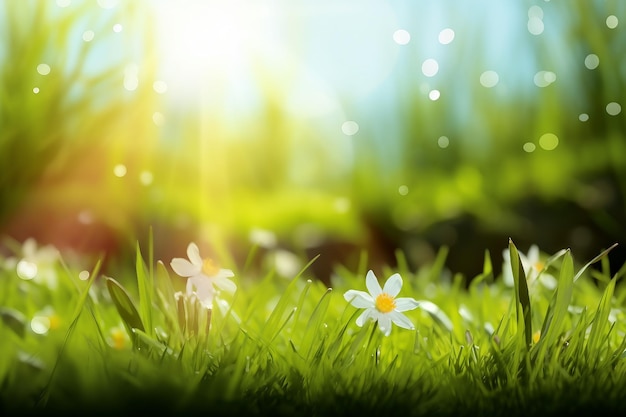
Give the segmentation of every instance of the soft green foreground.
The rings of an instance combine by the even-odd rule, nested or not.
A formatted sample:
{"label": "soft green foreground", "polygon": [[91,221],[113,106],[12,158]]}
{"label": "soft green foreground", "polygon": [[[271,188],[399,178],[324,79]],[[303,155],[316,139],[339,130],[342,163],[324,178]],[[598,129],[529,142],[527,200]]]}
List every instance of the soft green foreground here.
{"label": "soft green foreground", "polygon": [[[501,277],[493,277],[487,252],[484,273],[467,283],[463,277],[445,269],[446,249],[442,249],[435,263],[415,271],[407,270],[399,253],[397,270],[375,271],[381,283],[395,271],[405,279],[400,296],[428,300],[442,311],[419,309],[405,313],[416,326],[415,332],[395,327],[386,338],[372,322],[360,329],[354,322],[360,311],[347,303],[342,296],[347,289],[365,290],[366,255],[358,272],[337,268],[330,289],[304,271],[289,281],[270,271],[262,277],[244,266],[234,269],[238,291],[213,310],[210,330],[205,332],[205,311],[179,322],[174,292],[185,281],[171,272],[168,260],[151,260],[151,248],[140,248],[137,264],[110,280],[93,270],[87,280],[79,278],[80,270],[59,261],[51,266],[58,275],[57,289],[52,290],[39,279],[20,280],[14,267],[0,269],[0,304],[3,310],[0,325],[0,413],[76,411],[119,413],[201,413],[205,415],[255,414],[272,415],[547,415],[573,411],[616,414],[626,412],[626,373],[623,292],[616,284],[623,271],[609,278],[607,257],[601,256],[584,265],[565,250],[548,259],[547,272],[558,280],[556,291],[515,279],[514,288],[505,286]],[[514,266],[518,264],[518,251],[513,244],[508,245]],[[40,264],[38,274],[46,272]]]}

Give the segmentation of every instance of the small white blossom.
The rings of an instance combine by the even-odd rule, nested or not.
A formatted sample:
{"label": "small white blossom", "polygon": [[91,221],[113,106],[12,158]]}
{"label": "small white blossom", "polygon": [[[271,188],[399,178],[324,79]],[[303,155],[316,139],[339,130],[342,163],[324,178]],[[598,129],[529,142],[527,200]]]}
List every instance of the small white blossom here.
{"label": "small white blossom", "polygon": [[[546,288],[550,290],[556,289],[557,281],[555,277],[544,270],[545,264],[541,259],[539,247],[533,243],[526,254],[518,251],[519,256],[524,270],[529,288],[533,288],[538,281]],[[511,288],[514,284],[509,248],[503,251],[503,269],[502,271],[504,283]]]}
{"label": "small white blossom", "polygon": [[369,292],[354,290],[349,290],[344,293],[344,297],[352,306],[365,309],[361,315],[356,319],[356,324],[361,327],[370,319],[378,322],[378,326],[385,336],[390,336],[393,323],[400,327],[411,330],[415,329],[413,323],[401,312],[412,310],[419,306],[419,302],[412,298],[396,298],[400,291],[403,284],[401,276],[397,273],[390,276],[382,288],[381,287],[374,273],[370,269],[366,276],[366,286]]}
{"label": "small white blossom", "polygon": [[237,289],[236,284],[228,278],[235,276],[233,271],[228,269],[222,269],[217,266],[215,262],[210,259],[203,259],[200,255],[198,246],[193,242],[188,245],[187,252],[188,259],[180,258],[173,258],[170,264],[175,273],[183,277],[187,277],[186,293],[188,297],[195,296],[205,308],[212,308],[213,299],[216,294],[216,287],[224,291],[231,293]]}

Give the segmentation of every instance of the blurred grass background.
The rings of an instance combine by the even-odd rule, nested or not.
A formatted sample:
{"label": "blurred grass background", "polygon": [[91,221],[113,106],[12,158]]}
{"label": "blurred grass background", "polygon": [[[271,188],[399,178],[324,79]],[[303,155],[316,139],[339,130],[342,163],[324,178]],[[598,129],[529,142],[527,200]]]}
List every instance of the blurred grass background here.
{"label": "blurred grass background", "polygon": [[[368,251],[371,264],[393,264],[399,248],[413,267],[432,261],[441,246],[449,246],[448,267],[471,277],[481,273],[485,248],[491,252],[495,265],[510,236],[523,251],[533,242],[548,254],[570,246],[577,259],[586,260],[623,238],[626,221],[626,123],[622,109],[626,74],[624,25],[626,4],[617,0],[496,2],[355,2],[184,2],[103,0],[0,1],[0,233],[20,241],[32,237],[92,260],[104,256],[110,269],[133,260],[136,241],[145,242],[152,227],[156,260],[182,256],[190,239],[224,263],[242,264],[254,248],[305,262],[321,253],[312,270],[325,281],[337,263],[355,268],[362,250]],[[611,252],[615,269],[620,267],[626,252],[619,247]]]}

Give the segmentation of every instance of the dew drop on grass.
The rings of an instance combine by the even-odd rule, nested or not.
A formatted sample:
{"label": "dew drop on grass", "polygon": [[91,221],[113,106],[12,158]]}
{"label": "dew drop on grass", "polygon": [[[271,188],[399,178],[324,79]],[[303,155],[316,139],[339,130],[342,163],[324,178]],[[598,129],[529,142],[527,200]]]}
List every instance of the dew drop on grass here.
{"label": "dew drop on grass", "polygon": [[34,94],[38,94],[40,91],[41,90],[37,87],[35,87],[34,86],[33,91]]}
{"label": "dew drop on grass", "polygon": [[439,147],[443,149],[443,148],[447,148],[449,145],[449,138],[446,136],[443,136],[439,137],[437,142]]}
{"label": "dew drop on grass", "polygon": [[581,113],[578,118],[581,122],[585,122],[589,120],[589,115],[585,113]]}
{"label": "dew drop on grass", "polygon": [[440,97],[440,91],[435,89],[436,90],[431,90],[428,95],[430,100],[435,101],[439,99]]}
{"label": "dew drop on grass", "polygon": [[536,147],[536,146],[534,143],[530,142],[525,142],[523,146],[523,150],[528,153],[531,153],[535,151]]}
{"label": "dew drop on grass", "polygon": [[407,195],[409,191],[408,186],[404,185],[400,185],[398,189],[398,193],[403,196],[405,196]]}

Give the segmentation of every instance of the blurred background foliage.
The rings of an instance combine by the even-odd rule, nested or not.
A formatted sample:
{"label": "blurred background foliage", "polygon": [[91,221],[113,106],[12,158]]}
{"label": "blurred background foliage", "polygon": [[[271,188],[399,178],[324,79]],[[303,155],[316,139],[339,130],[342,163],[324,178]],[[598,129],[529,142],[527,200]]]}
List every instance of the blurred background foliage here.
{"label": "blurred background foliage", "polygon": [[[136,240],[145,243],[152,228],[157,260],[182,255],[191,239],[223,262],[241,265],[257,249],[292,269],[321,253],[312,270],[325,281],[337,263],[353,268],[364,250],[372,265],[393,265],[399,248],[413,267],[432,261],[440,247],[449,246],[448,267],[471,278],[481,272],[485,249],[490,251],[496,271],[510,236],[522,251],[534,242],[548,254],[569,246],[579,260],[589,259],[624,237],[626,221],[626,120],[622,111],[626,73],[625,43],[626,3],[618,0],[534,1],[350,1],[257,1],[3,0],[0,4],[0,233],[20,242],[31,236],[91,260],[104,256],[110,268],[133,258]],[[619,247],[610,253],[617,269],[626,252]]]}

